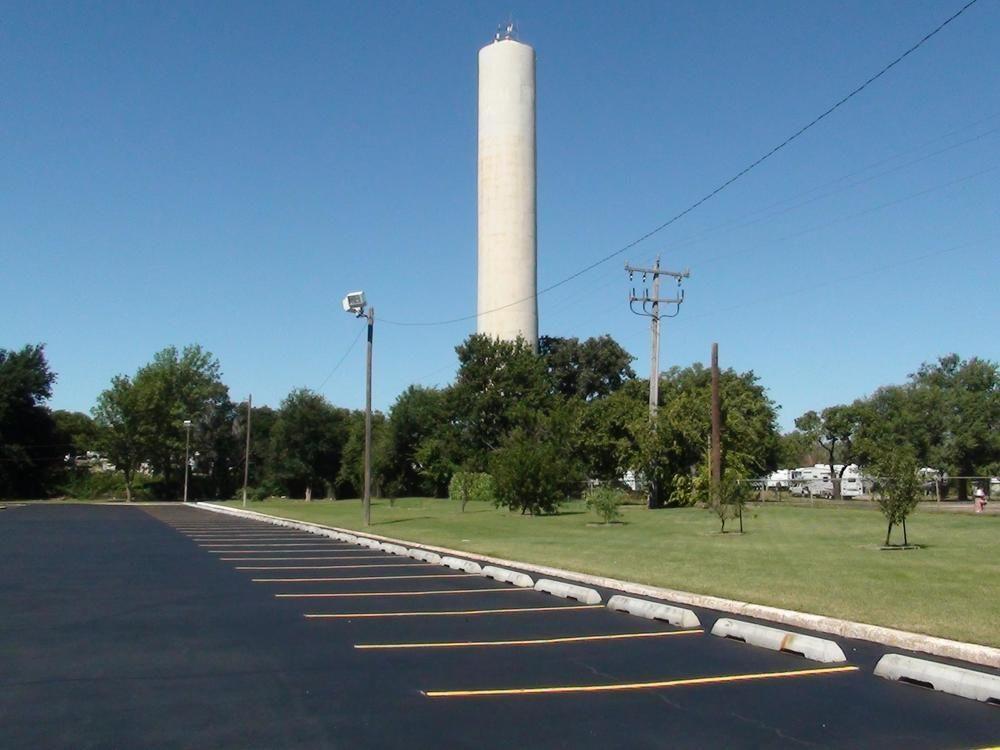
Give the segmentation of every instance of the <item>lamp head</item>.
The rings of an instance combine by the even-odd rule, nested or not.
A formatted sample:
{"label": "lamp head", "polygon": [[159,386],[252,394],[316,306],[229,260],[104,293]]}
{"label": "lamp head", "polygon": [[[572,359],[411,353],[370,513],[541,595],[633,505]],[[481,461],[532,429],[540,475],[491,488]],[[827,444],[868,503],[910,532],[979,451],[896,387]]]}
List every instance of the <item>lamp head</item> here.
{"label": "lamp head", "polygon": [[351,313],[357,315],[363,315],[366,305],[366,299],[363,291],[349,292],[342,301],[342,305],[345,312]]}

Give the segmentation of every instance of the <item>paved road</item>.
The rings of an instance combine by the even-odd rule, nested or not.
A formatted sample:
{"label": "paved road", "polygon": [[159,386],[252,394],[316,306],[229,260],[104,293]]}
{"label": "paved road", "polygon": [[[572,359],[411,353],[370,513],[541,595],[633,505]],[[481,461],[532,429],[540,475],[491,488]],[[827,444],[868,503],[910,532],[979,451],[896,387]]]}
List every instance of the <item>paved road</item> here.
{"label": "paved road", "polygon": [[[183,507],[29,506],[0,511],[0,748],[491,748],[834,747],[979,748],[1000,743],[1000,708],[872,677],[871,667],[884,650],[861,642],[841,641],[854,671],[826,671],[826,665],[612,612],[307,534]],[[647,684],[667,684],[618,690],[471,695],[466,692]],[[709,628],[718,613],[698,612]]]}

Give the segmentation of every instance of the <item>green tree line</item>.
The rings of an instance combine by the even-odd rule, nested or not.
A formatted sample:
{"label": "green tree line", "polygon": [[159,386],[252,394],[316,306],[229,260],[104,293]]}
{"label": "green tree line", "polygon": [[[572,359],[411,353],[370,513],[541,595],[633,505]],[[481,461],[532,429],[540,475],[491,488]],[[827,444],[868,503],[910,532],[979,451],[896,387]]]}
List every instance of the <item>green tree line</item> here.
{"label": "green tree line", "polygon": [[[626,475],[656,482],[666,505],[697,501],[709,454],[710,371],[699,364],[663,372],[656,421],[648,419],[648,382],[635,377],[631,355],[608,335],[586,339],[541,337],[537,355],[522,341],[506,342],[473,335],[456,348],[459,364],[454,381],[445,388],[409,386],[385,413],[373,414],[373,477],[377,496],[446,496],[455,473],[490,474],[493,497],[502,505],[526,514],[551,511],[568,495],[580,494],[588,482],[621,483]],[[232,401],[217,359],[199,346],[165,348],[133,374],[114,376],[89,415],[48,409],[54,377],[40,344],[15,351],[0,350],[0,494],[6,497],[38,497],[62,494],[87,495],[119,487],[122,495],[174,499],[181,495],[186,451],[190,454],[190,495],[195,498],[231,498],[242,485],[247,404]],[[793,433],[779,434],[776,407],[754,372],[721,372],[723,462],[729,476],[760,476],[782,463],[799,466],[806,457],[838,463],[883,461],[888,454],[903,454],[922,465],[942,467],[955,475],[996,472],[1000,466],[1000,372],[996,363],[951,355],[920,368],[905,384],[883,387],[866,399],[801,416]],[[302,388],[291,391],[277,407],[253,407],[248,479],[253,497],[358,497],[363,483],[364,413],[336,406],[318,393]],[[113,465],[116,485],[89,460],[73,460],[90,452]]]}

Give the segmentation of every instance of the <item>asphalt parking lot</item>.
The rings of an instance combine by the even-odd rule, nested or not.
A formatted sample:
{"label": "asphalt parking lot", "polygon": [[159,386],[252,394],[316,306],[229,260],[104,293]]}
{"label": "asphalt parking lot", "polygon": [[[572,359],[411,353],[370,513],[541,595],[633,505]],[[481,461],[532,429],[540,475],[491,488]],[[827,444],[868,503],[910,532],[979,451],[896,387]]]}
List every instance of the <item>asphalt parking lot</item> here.
{"label": "asphalt parking lot", "polygon": [[180,506],[37,505],[0,511],[0,603],[4,618],[0,634],[0,748],[179,747],[190,748],[453,747],[831,747],[982,748],[1000,743],[1000,707],[873,677],[871,668],[887,648],[839,638],[848,665],[822,664],[708,635],[717,613],[699,611],[702,628],[679,628],[497,582],[491,579],[267,524]]}

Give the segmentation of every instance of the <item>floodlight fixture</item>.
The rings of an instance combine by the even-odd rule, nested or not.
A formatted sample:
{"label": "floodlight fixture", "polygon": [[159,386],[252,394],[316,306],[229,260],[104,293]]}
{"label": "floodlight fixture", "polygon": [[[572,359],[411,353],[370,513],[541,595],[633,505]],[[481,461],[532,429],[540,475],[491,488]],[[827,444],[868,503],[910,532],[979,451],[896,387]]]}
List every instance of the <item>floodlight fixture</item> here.
{"label": "floodlight fixture", "polygon": [[365,295],[363,291],[350,292],[342,299],[342,304],[344,311],[361,317],[365,313],[366,301]]}

